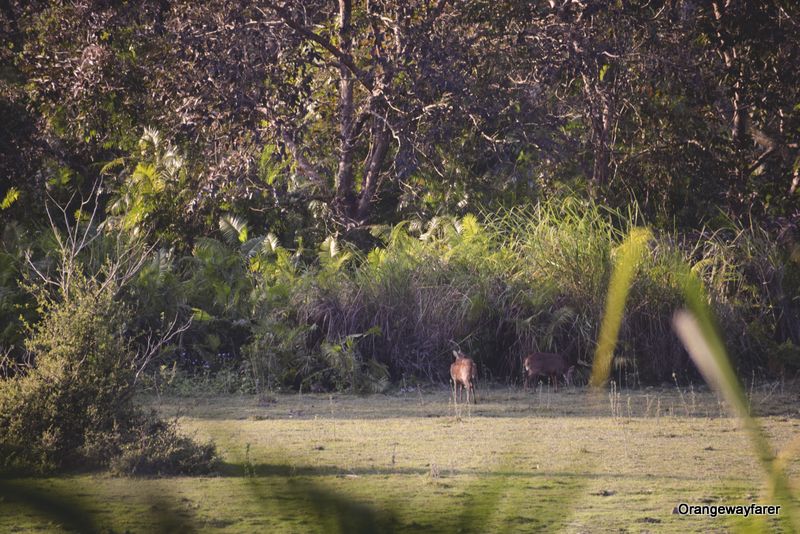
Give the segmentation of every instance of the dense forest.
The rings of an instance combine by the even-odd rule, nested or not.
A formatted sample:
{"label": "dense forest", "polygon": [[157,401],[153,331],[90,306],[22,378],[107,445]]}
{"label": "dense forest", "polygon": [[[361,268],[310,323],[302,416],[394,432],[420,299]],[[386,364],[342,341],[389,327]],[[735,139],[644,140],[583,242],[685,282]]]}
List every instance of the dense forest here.
{"label": "dense forest", "polygon": [[675,266],[684,261],[701,276],[738,370],[745,376],[788,376],[800,369],[800,5],[789,0],[635,1],[318,1],[8,1],[0,4],[0,225],[0,350],[6,379],[29,374],[41,360],[98,353],[97,365],[118,365],[99,357],[109,351],[133,373],[131,383],[160,387],[199,377],[227,392],[278,389],[380,391],[396,381],[444,380],[454,344],[472,353],[486,378],[518,382],[520,357],[530,350],[562,351],[571,361],[591,365],[609,277],[618,246],[632,227],[652,228],[650,252],[634,281],[615,359],[616,379],[630,385],[698,377],[671,328],[671,314],[682,304]]}

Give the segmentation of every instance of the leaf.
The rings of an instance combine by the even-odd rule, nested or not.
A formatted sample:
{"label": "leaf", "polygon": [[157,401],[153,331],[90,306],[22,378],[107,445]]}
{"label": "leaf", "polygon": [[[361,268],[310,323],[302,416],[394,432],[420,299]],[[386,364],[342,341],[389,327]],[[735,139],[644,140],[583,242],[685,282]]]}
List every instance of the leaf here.
{"label": "leaf", "polygon": [[476,217],[472,214],[466,214],[462,219],[460,223],[460,233],[466,238],[471,238],[476,236],[480,234],[481,230],[481,226]]}
{"label": "leaf", "polygon": [[220,218],[219,227],[226,241],[230,244],[235,244],[236,242],[245,243],[248,239],[248,230],[246,221],[234,215],[225,215]]}
{"label": "leaf", "polygon": [[604,385],[610,373],[614,350],[616,345],[624,311],[626,301],[636,273],[648,250],[647,246],[652,237],[652,233],[646,228],[633,228],[622,245],[617,248],[617,255],[609,284],[603,317],[596,349],[593,368],[590,383],[594,386]]}
{"label": "leaf", "polygon": [[143,135],[140,139],[139,144],[140,149],[144,151],[151,147],[156,149],[160,143],[160,135],[157,129],[145,127],[143,131]]}
{"label": "leaf", "polygon": [[192,307],[192,313],[193,311],[192,317],[194,321],[207,322],[213,320],[213,316],[201,309]]}
{"label": "leaf", "polygon": [[378,336],[382,335],[382,330],[380,326],[379,325],[375,325],[370,328],[365,332],[364,331],[364,336]]}
{"label": "leaf", "polygon": [[77,209],[74,213],[74,217],[77,223],[78,222],[87,222],[90,220],[91,214],[84,211],[80,209]]}
{"label": "leaf", "polygon": [[606,75],[609,68],[609,64],[604,64],[601,68],[599,72],[599,79],[602,83]]}
{"label": "leaf", "polygon": [[265,238],[262,236],[258,236],[260,237],[251,238],[242,244],[240,248],[240,252],[247,258],[252,258],[259,254],[263,247]]}
{"label": "leaf", "polygon": [[9,208],[20,196],[20,192],[16,187],[11,187],[7,192],[1,204],[0,205],[0,209],[4,210]]}
{"label": "leaf", "polygon": [[228,252],[224,244],[217,240],[212,238],[201,237],[196,239],[193,251],[193,255],[200,260],[204,262],[219,262],[225,257]]}
{"label": "leaf", "polygon": [[385,249],[379,248],[374,248],[368,253],[366,261],[370,266],[371,268],[375,269],[381,266],[385,262],[387,255]]}
{"label": "leaf", "polygon": [[268,243],[270,247],[270,252],[276,252],[279,246],[279,242],[277,236],[270,232],[265,236],[265,240],[264,244],[265,248]]}
{"label": "leaf", "polygon": [[269,144],[264,146],[261,155],[259,163],[259,172],[262,178],[267,184],[271,186],[279,175],[287,166],[287,162],[283,161],[284,162],[275,163],[272,159],[276,149],[275,145]]}
{"label": "leaf", "polygon": [[105,175],[109,174],[114,170],[118,168],[123,168],[125,163],[125,159],[121,157],[120,158],[116,158],[105,164],[100,170],[100,175]]}
{"label": "leaf", "polygon": [[335,257],[339,252],[339,247],[337,239],[332,236],[328,236],[323,242],[320,247],[320,256],[331,259]]}

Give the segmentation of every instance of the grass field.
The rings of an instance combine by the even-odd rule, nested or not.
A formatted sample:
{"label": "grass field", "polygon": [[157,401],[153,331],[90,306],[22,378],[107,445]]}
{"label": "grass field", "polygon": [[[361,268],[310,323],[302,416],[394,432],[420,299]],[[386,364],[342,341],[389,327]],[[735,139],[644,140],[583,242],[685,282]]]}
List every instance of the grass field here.
{"label": "grass field", "polygon": [[[151,532],[154,528],[222,532],[327,532],[372,527],[410,532],[460,531],[672,532],[727,531],[739,527],[775,530],[774,521],[672,514],[679,502],[694,504],[770,504],[763,492],[764,479],[744,433],[719,400],[705,389],[671,387],[596,394],[585,389],[524,391],[514,388],[479,389],[477,407],[455,409],[444,386],[363,397],[334,394],[145,399],[167,416],[177,416],[183,429],[216,442],[224,461],[218,476],[144,479],[115,478],[98,473],[14,482],[68,495],[90,511],[95,525],[101,530]],[[777,451],[800,435],[800,394],[774,384],[749,391],[752,407]],[[0,531],[60,531],[60,525],[41,519],[34,511],[7,500],[0,503]],[[800,461],[794,460],[789,469],[794,482],[800,480]]]}

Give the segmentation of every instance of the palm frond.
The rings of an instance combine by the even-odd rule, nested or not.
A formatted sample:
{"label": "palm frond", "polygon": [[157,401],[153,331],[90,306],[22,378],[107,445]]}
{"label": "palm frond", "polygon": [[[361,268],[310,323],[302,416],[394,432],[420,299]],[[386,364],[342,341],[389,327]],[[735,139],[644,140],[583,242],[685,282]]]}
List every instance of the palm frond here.
{"label": "palm frond", "polygon": [[219,221],[219,227],[225,239],[229,244],[233,245],[237,243],[245,243],[248,239],[248,226],[245,220],[237,216],[228,214],[221,217]]}

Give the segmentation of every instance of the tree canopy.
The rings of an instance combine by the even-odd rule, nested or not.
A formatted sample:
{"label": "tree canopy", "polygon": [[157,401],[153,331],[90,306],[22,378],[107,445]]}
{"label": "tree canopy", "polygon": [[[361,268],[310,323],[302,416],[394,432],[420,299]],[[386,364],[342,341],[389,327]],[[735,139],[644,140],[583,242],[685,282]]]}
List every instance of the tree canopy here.
{"label": "tree canopy", "polygon": [[[617,207],[636,199],[656,223],[695,225],[713,218],[719,210],[729,216],[795,220],[800,177],[800,92],[797,76],[800,9],[790,1],[537,2],[497,1],[274,1],[194,2],[155,0],[133,3],[86,0],[79,2],[9,2],[3,3],[0,100],[6,124],[0,142],[3,199],[21,193],[17,205],[36,205],[45,191],[90,185],[101,173],[112,177],[117,190],[128,190],[138,164],[150,165],[137,146],[145,127],[157,130],[183,160],[182,178],[168,192],[177,209],[153,222],[183,238],[213,228],[220,212],[233,212],[269,229],[292,235],[315,227],[344,234],[367,225],[486,206],[522,204],[569,189]],[[3,210],[5,220],[27,211]]]}

